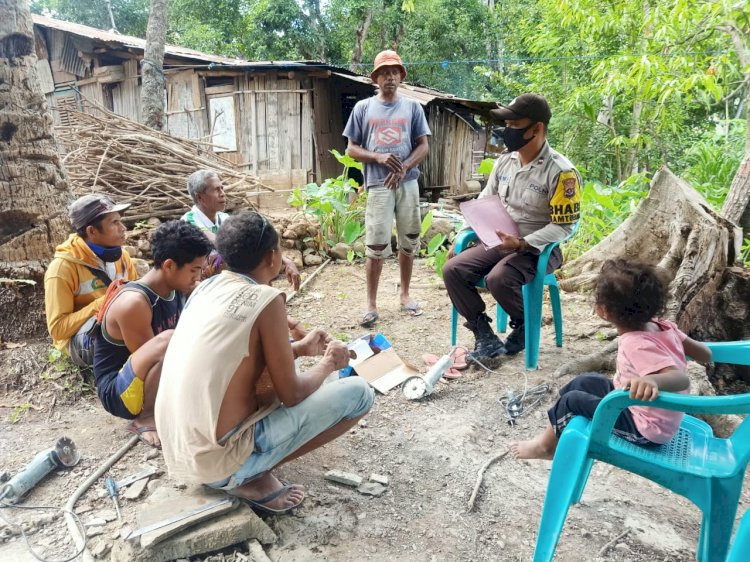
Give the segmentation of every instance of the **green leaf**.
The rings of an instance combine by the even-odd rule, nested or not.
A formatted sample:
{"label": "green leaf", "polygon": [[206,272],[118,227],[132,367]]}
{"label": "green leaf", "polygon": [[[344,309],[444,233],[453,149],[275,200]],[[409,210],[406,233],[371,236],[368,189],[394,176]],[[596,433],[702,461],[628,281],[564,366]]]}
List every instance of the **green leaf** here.
{"label": "green leaf", "polygon": [[354,220],[350,220],[345,223],[343,230],[343,239],[345,243],[351,245],[355,241],[362,235],[364,230],[364,226],[358,221]]}
{"label": "green leaf", "polygon": [[432,223],[433,217],[433,213],[431,209],[425,216],[422,221],[421,226],[420,237],[424,237],[429,229]]}
{"label": "green leaf", "polygon": [[446,239],[445,235],[438,233],[428,242],[427,251],[427,256],[433,255],[436,251],[438,249],[442,246]]}
{"label": "green leaf", "polygon": [[477,174],[489,175],[494,167],[495,159],[491,158],[484,158],[481,162],[477,170]]}

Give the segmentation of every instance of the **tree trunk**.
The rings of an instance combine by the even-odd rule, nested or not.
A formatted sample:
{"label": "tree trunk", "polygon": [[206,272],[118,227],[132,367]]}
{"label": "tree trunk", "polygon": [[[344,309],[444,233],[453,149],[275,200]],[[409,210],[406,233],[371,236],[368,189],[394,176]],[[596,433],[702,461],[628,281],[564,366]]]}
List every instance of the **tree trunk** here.
{"label": "tree trunk", "polygon": [[142,69],[142,87],[141,94],[144,122],[148,126],[161,131],[164,126],[164,83],[163,64],[167,26],[168,0],[151,0],[149,18],[147,30],[147,41],[143,59],[141,63]]}
{"label": "tree trunk", "polygon": [[[665,317],[678,323],[681,329],[697,339],[707,341],[728,341],[750,338],[750,271],[731,267],[739,250],[737,226],[716,213],[700,194],[664,167],[654,176],[649,194],[639,205],[633,214],[611,234],[596,246],[562,269],[563,280],[559,284],[562,289],[568,291],[592,288],[603,261],[616,257],[637,260],[661,267],[668,273],[670,294]],[[614,342],[604,350],[563,365],[556,372],[557,377],[586,371],[612,369],[618,343]],[[691,373],[694,391],[710,387],[721,378],[744,377],[744,371],[737,369],[729,376],[719,371]]]}
{"label": "tree trunk", "polygon": [[358,26],[355,32],[355,44],[352,56],[352,62],[350,68],[353,72],[361,72],[360,66],[361,62],[364,45],[368,34],[372,19],[373,13],[372,8],[368,8],[363,19]]}
{"label": "tree trunk", "polygon": [[66,208],[71,196],[52,133],[52,120],[39,84],[36,68],[33,27],[28,5],[24,0],[0,0],[0,90],[0,311],[0,339],[15,339],[45,334],[43,277],[46,266],[53,254],[55,245],[66,237],[69,227]]}

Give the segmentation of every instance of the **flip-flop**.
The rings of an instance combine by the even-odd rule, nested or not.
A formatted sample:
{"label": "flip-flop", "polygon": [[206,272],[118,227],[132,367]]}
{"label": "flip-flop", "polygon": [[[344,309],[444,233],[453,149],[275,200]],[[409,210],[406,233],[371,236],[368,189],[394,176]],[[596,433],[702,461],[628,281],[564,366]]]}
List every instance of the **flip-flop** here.
{"label": "flip-flop", "polygon": [[294,505],[284,509],[275,509],[267,506],[266,504],[272,501],[288,490],[292,488],[292,485],[287,485],[258,500],[253,500],[228,493],[231,497],[236,498],[245,503],[255,511],[258,513],[268,515],[281,515],[286,514],[297,508],[304,502],[305,495],[300,501]]}
{"label": "flip-flop", "polygon": [[401,311],[406,313],[413,317],[419,316],[423,314],[423,311],[420,306],[417,302],[413,302],[405,305],[401,304]]}
{"label": "flip-flop", "polygon": [[147,440],[145,438],[143,434],[150,432],[157,432],[157,428],[153,426],[136,426],[133,421],[125,427],[125,430],[133,434],[137,435],[140,441],[148,446],[156,449],[161,450],[161,444],[155,445]]}
{"label": "flip-flop", "polygon": [[453,355],[453,363],[452,367],[460,371],[467,369],[469,365],[466,361],[466,356],[468,353],[468,349],[464,346],[456,346]]}
{"label": "flip-flop", "polygon": [[[453,379],[460,378],[464,375],[451,365],[441,377],[447,379]],[[439,357],[433,354],[426,353],[422,355],[423,362],[428,366],[431,366],[435,364],[439,358]]]}
{"label": "flip-flop", "polygon": [[367,311],[360,322],[360,326],[368,328],[372,327],[379,319],[379,314],[375,311]]}

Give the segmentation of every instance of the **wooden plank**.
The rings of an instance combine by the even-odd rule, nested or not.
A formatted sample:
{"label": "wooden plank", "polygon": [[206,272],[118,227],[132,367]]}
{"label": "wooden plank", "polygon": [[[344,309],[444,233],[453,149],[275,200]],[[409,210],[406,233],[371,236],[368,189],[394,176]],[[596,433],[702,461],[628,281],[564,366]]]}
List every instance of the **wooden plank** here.
{"label": "wooden plank", "polygon": [[54,91],[55,86],[49,62],[45,59],[38,59],[36,64],[37,74],[39,78],[41,89],[44,94],[48,94]]}
{"label": "wooden plank", "polygon": [[[266,169],[283,169],[280,164],[279,147],[279,135],[278,131],[279,125],[279,117],[278,98],[279,94],[275,93],[258,93],[260,99],[266,98],[266,110],[267,111],[266,124],[268,159]],[[276,78],[266,80],[272,89],[276,89]]]}
{"label": "wooden plank", "polygon": [[301,160],[300,167],[315,173],[314,159],[313,126],[314,128],[312,105],[312,92],[309,91],[301,96],[302,100],[300,131],[301,144],[300,149]]}
{"label": "wooden plank", "polygon": [[[267,97],[262,95],[255,95],[256,105],[257,140],[258,152],[257,157],[258,171],[269,168],[268,159],[267,110]],[[267,84],[267,79],[265,75],[258,75],[255,79],[255,84],[258,89],[265,89]]]}
{"label": "wooden plank", "polygon": [[234,84],[224,84],[226,85],[213,86],[209,86],[205,87],[205,95],[226,94],[231,94],[235,93],[235,88]]}

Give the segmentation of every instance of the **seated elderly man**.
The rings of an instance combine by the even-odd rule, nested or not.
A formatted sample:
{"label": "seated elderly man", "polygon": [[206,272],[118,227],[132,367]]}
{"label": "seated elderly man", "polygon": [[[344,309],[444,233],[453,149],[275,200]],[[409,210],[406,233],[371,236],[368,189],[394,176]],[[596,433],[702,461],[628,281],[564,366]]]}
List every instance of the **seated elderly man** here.
{"label": "seated elderly man", "polygon": [[82,367],[93,366],[93,338],[90,334],[110,283],[118,279],[129,281],[137,279],[138,275],[127,252],[121,248],[125,241],[126,228],[122,221],[122,213],[131,205],[127,204],[116,204],[106,196],[93,194],[83,196],[74,201],[69,208],[69,218],[75,232],[64,242],[57,246],[54,257],[47,269],[44,277],[47,326],[56,348],[67,353],[75,364]]}
{"label": "seated elderly man", "polygon": [[[193,207],[180,218],[202,230],[214,244],[219,226],[230,216],[224,212],[226,205],[226,197],[221,179],[215,171],[203,169],[195,172],[189,176],[187,183],[188,192],[194,202]],[[300,275],[293,261],[282,255],[282,261],[288,281],[294,286],[295,290],[299,289]]]}

